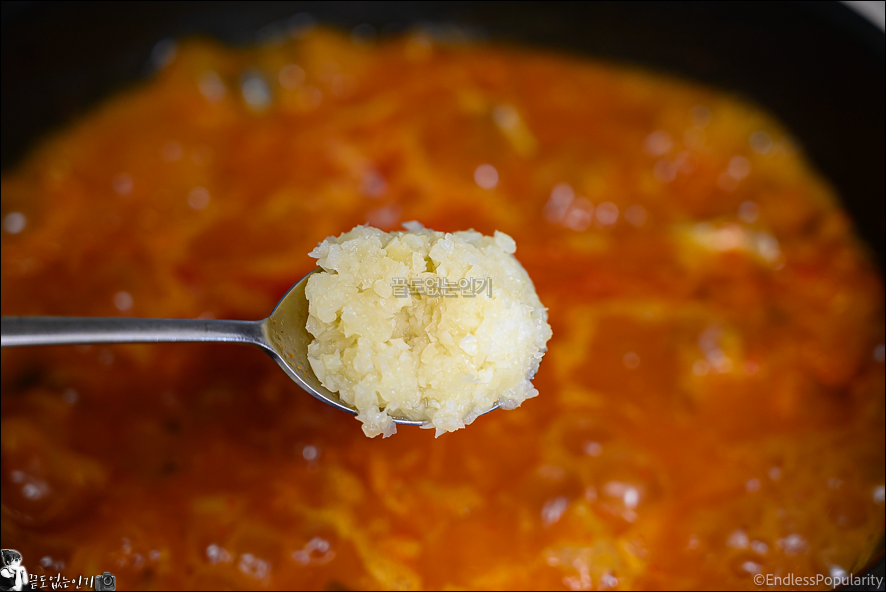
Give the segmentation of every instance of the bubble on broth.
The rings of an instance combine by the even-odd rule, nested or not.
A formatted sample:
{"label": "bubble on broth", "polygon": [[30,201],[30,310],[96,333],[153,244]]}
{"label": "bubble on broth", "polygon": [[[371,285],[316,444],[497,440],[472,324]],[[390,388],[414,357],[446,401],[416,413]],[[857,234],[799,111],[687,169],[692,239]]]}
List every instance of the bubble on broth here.
{"label": "bubble on broth", "polygon": [[476,184],[483,189],[490,190],[495,188],[499,181],[499,174],[495,167],[489,164],[482,164],[475,169],[474,174],[474,179]]}
{"label": "bubble on broth", "polygon": [[22,212],[11,212],[3,218],[3,230],[9,234],[19,234],[27,227],[27,218]]}

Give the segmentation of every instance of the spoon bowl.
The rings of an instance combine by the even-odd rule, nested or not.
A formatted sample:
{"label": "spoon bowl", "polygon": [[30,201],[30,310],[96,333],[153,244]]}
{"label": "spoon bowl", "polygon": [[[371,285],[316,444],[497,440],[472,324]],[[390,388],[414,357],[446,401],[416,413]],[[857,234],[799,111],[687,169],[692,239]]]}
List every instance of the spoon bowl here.
{"label": "spoon bowl", "polygon": [[[312,370],[308,358],[308,347],[314,337],[305,329],[310,308],[304,291],[309,277],[322,269],[316,268],[301,279],[282,297],[268,318],[258,321],[242,321],[207,319],[152,319],[130,318],[60,317],[1,317],[0,322],[0,347],[78,344],[124,343],[207,342],[242,343],[257,346],[270,355],[290,378],[312,396],[338,409],[356,416],[357,411],[323,386]],[[423,421],[394,416],[394,422],[403,425],[423,425]],[[500,407],[497,403],[485,413]]]}
{"label": "spoon bowl", "polygon": [[[305,290],[309,277],[322,269],[316,268],[301,279],[280,300],[268,318],[261,322],[265,339],[264,348],[291,379],[314,397],[342,411],[356,415],[356,410],[341,400],[338,394],[330,391],[323,386],[312,370],[308,358],[308,347],[313,338],[306,328],[309,311]],[[424,422],[401,417],[393,417],[395,423],[403,425],[420,425]]]}
{"label": "spoon bowl", "polygon": [[[323,386],[312,370],[308,358],[308,347],[313,338],[306,328],[309,310],[305,290],[309,277],[321,269],[316,268],[301,279],[283,296],[267,319],[261,321],[265,342],[262,346],[290,378],[314,397],[338,409],[351,414],[356,414],[355,410],[341,400],[337,393],[333,393]],[[419,425],[423,422],[400,418],[395,418],[395,423],[402,424]]]}

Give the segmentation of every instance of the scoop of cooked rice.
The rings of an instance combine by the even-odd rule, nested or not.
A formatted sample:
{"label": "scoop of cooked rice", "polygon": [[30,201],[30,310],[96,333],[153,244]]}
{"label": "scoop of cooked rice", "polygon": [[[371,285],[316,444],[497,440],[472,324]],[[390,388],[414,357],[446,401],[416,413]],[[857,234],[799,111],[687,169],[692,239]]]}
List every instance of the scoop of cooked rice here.
{"label": "scoop of cooked rice", "polygon": [[305,290],[309,305],[308,331],[315,337],[307,350],[311,367],[324,386],[356,409],[366,436],[391,435],[397,431],[392,416],[423,421],[423,427],[436,428],[436,435],[463,428],[498,402],[503,409],[512,409],[539,393],[531,384],[552,333],[547,315],[525,270],[513,255],[517,248],[512,237],[497,231],[492,238],[473,231],[450,233],[436,232],[413,222],[404,225],[409,231],[388,233],[362,225],[340,236],[327,238],[310,253],[323,270],[310,277]]}

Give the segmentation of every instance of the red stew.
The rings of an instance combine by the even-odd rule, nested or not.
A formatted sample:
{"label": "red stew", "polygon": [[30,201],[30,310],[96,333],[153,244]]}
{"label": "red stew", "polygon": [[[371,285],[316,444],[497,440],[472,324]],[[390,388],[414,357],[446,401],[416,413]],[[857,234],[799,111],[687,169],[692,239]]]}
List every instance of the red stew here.
{"label": "red stew", "polygon": [[436,230],[507,231],[549,311],[554,336],[535,382],[541,394],[513,412],[495,412],[436,440],[429,431],[403,428],[391,439],[366,439],[357,421],[303,394],[264,353],[233,345],[94,346],[2,350],[2,547],[18,549],[36,577],[116,574],[119,588],[499,589],[755,588],[754,575],[815,576],[851,572],[866,560],[884,530],[884,285],[828,185],[812,171],[784,129],[758,108],[704,87],[622,67],[528,50],[442,44],[420,34],[370,45],[319,30],[279,46],[235,50],[200,41],[185,42],[154,80],[119,96],[44,143],[2,181],[2,314],[264,318],[289,286],[315,265],[306,255],[320,240],[366,222],[388,231],[413,218]]}

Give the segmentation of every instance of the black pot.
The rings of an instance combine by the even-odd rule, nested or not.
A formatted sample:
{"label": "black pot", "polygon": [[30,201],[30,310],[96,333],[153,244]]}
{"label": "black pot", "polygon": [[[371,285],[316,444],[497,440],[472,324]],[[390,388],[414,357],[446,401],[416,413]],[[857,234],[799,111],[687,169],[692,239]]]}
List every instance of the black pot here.
{"label": "black pot", "polygon": [[[246,2],[119,3],[3,2],[1,23],[2,127],[0,157],[4,171],[15,164],[42,135],[84,112],[106,95],[151,73],[151,55],[159,40],[203,33],[233,44],[251,43],[273,33],[294,15],[307,12],[316,20],[347,28],[370,23],[378,33],[395,32],[416,24],[457,25],[493,40],[546,47],[638,65],[693,79],[742,95],[771,111],[790,129],[818,169],[833,183],[882,268],[884,263],[886,187],[886,153],[884,31],[844,5],[836,3],[690,3],[509,3],[475,2],[286,3]],[[880,554],[867,571],[883,578],[884,568],[881,537]]]}

